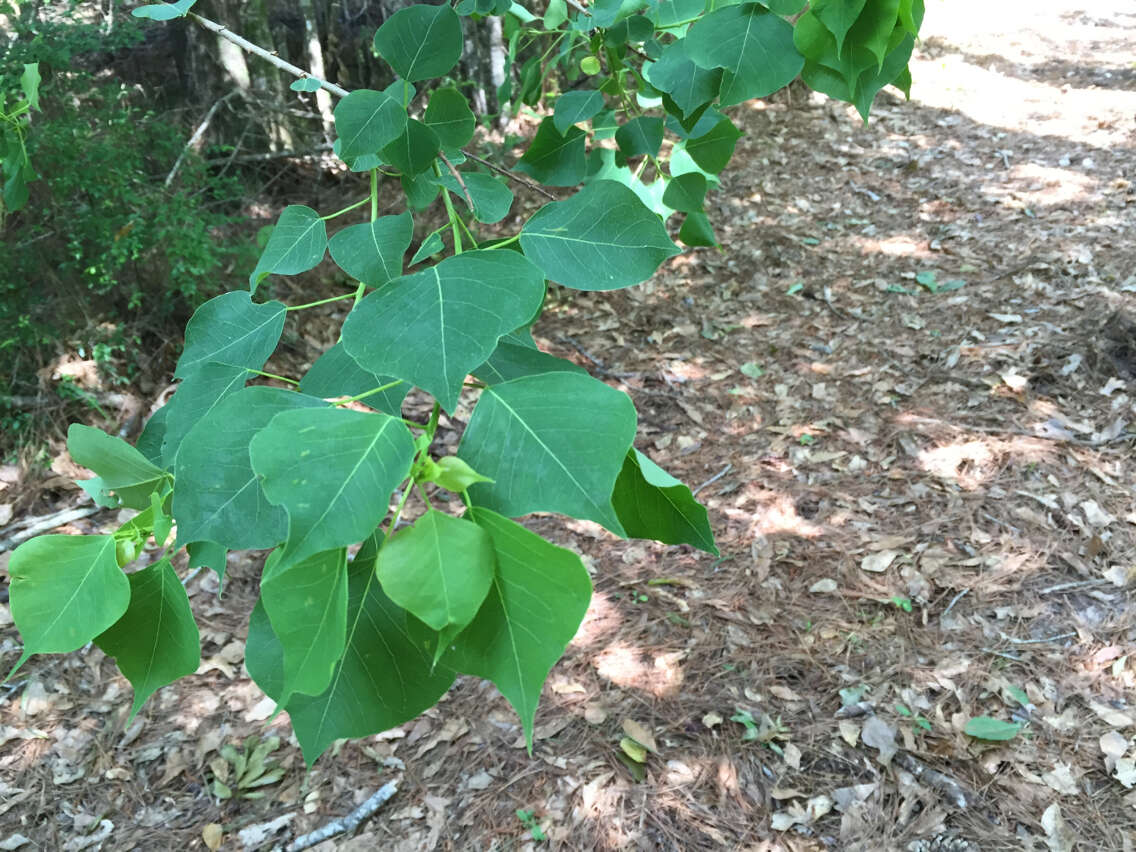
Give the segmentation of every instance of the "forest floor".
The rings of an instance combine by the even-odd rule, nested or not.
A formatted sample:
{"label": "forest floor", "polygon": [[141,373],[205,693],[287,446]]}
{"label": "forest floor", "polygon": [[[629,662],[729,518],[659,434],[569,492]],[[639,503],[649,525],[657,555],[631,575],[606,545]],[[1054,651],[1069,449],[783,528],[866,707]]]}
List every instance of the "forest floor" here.
{"label": "forest floor", "polygon": [[[930,2],[911,103],[883,94],[867,128],[844,106],[795,91],[736,113],[746,134],[710,213],[726,250],[686,251],[646,285],[617,293],[560,294],[536,331],[538,343],[630,393],[642,416],[637,446],[701,491],[723,556],[615,539],[592,525],[533,519],[540,531],[585,556],[596,591],[586,622],[546,686],[531,758],[512,710],[490,685],[465,677],[436,708],[396,730],[332,750],[307,774],[284,717],[272,722],[286,774],[257,801],[218,802],[206,791],[219,746],[262,735],[271,708],[242,670],[244,622],[255,598],[259,562],[234,553],[222,602],[208,573],[189,584],[205,647],[201,673],[160,691],[125,732],[131,689],[99,651],[33,659],[0,694],[0,849],[204,849],[203,827],[221,824],[224,849],[271,848],[348,812],[385,782],[397,779],[400,792],[355,833],[318,846],[322,850],[640,849],[855,850],[1128,850],[1136,847],[1136,472],[1132,430],[1136,415],[1136,10],[1124,2]],[[639,781],[618,757],[626,726],[655,742]],[[982,741],[963,732],[976,716],[1021,724],[1010,740]],[[15,661],[19,638],[0,604],[0,669]],[[91,531],[115,519],[96,515],[64,529]],[[54,507],[79,505],[79,493],[58,491]],[[21,488],[4,470],[0,503]]]}

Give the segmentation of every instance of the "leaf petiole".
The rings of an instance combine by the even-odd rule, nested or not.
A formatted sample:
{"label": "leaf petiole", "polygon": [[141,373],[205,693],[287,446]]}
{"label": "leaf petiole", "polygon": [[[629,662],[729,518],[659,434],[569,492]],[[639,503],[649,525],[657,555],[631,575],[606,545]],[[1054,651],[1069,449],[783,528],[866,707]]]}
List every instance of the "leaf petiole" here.
{"label": "leaf petiole", "polygon": [[346,398],[334,403],[335,406],[341,406],[353,402],[358,401],[402,384],[403,380],[399,379],[381,386],[351,397]]}
{"label": "leaf petiole", "polygon": [[335,218],[358,208],[371,202],[373,199],[369,196],[336,212],[319,217],[321,220],[326,221]]}
{"label": "leaf petiole", "polygon": [[[350,298],[357,298],[358,290],[356,292],[335,296],[312,302],[295,306],[290,306],[286,307],[286,311],[301,310],[325,304]],[[360,288],[361,290],[364,286],[361,282]]]}

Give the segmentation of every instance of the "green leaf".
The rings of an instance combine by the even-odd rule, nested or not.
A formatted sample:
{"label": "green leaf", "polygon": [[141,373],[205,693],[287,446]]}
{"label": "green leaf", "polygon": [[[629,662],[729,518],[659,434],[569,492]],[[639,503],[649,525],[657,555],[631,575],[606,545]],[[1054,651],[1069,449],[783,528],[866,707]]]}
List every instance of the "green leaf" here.
{"label": "green leaf", "polygon": [[394,140],[382,149],[382,155],[385,160],[399,170],[403,175],[412,176],[419,174],[430,168],[440,149],[441,142],[436,133],[427,125],[415,119],[410,119],[402,133]]}
{"label": "green leaf", "polygon": [[162,447],[167,427],[167,420],[169,413],[167,406],[163,406],[150,416],[137,440],[135,445],[145,458],[155,465],[164,466],[162,462]]}
{"label": "green leaf", "polygon": [[164,497],[159,497],[158,493],[154,492],[150,494],[150,510],[152,514],[152,532],[155,544],[160,548],[164,548],[172,530],[172,518],[165,512],[165,504],[168,500],[168,494]]}
{"label": "green leaf", "polygon": [[760,0],[761,4],[769,9],[776,14],[786,17],[788,17],[798,14],[804,7],[807,0]]}
{"label": "green leaf", "polygon": [[245,651],[245,664],[250,676],[263,692],[277,702],[283,696],[284,674],[284,654],[283,647],[273,630],[262,599],[258,598],[250,616]]}
{"label": "green leaf", "polygon": [[390,494],[409,473],[415,449],[409,431],[400,421],[380,413],[369,414],[340,408],[320,408],[280,412],[250,441],[249,450],[253,468],[269,501],[288,510],[288,539],[283,548],[281,568],[315,554],[360,541],[372,531],[388,512]]}
{"label": "green leaf", "polygon": [[127,726],[147,699],[158,689],[196,671],[200,663],[200,637],[185,590],[167,557],[127,577],[131,597],[125,613],[110,627],[93,640],[109,656],[114,657],[118,668],[133,686],[134,698]]}
{"label": "green leaf", "polygon": [[679,239],[687,246],[696,246],[713,247],[719,245],[708,217],[703,211],[696,211],[686,215],[678,235]]}
{"label": "green leaf", "polygon": [[150,506],[150,495],[166,477],[166,473],[146,459],[138,450],[119,438],[108,435],[100,430],[75,423],[69,426],[67,444],[72,459],[78,464],[95,472],[101,480],[102,489],[115,492],[125,506],[141,510]]}
{"label": "green leaf", "polygon": [[607,28],[614,24],[619,14],[624,0],[596,0],[588,10],[592,17],[592,26],[600,28]]}
{"label": "green leaf", "polygon": [[660,217],[645,206],[632,190],[614,181],[601,180],[588,184],[568,200],[548,203],[531,217],[522,229],[520,241],[525,254],[544,271],[545,276],[567,286],[585,290],[613,290],[647,281],[664,260],[680,252],[669,238]]}
{"label": "green leaf", "polygon": [[348,317],[343,328],[343,347],[365,369],[392,374],[432,393],[450,413],[455,409],[466,375],[490,356],[501,336],[531,320],[541,305],[546,287],[541,271],[517,252],[487,250],[466,252],[417,273],[400,278],[367,296]]}
{"label": "green leaf", "polygon": [[42,79],[38,62],[33,63],[25,63],[20,78],[20,86],[28,102],[29,109],[40,111],[39,96],[39,87]]}
{"label": "green leaf", "polygon": [[659,29],[666,29],[689,21],[701,15],[705,8],[705,0],[659,0],[658,4],[651,7],[651,16]]}
{"label": "green leaf", "polygon": [[696,172],[692,172],[673,177],[668,183],[663,198],[663,203],[672,208],[681,212],[692,213],[702,210],[708,185],[704,176]]}
{"label": "green leaf", "polygon": [[570,125],[563,134],[557,129],[553,117],[547,117],[542,120],[534,137],[525,153],[515,166],[515,170],[529,175],[541,183],[551,186],[574,186],[582,181],[586,172],[585,131]]}
{"label": "green leaf", "polygon": [[719,555],[708,520],[706,509],[695,500],[689,488],[656,465],[649,457],[634,449],[628,453],[613,493],[612,503],[628,537],[651,539],[668,544],[687,543],[714,555]]}
{"label": "green leaf", "polygon": [[458,636],[442,662],[464,673],[492,680],[521,718],[530,750],[533,724],[543,682],[579,628],[590,602],[592,587],[588,574],[577,554],[554,545],[507,518],[477,506],[469,511],[474,522],[491,536],[497,567],[488,596],[470,626]]}
{"label": "green leaf", "polygon": [[281,550],[274,551],[265,565],[261,586],[261,601],[283,650],[283,670],[280,702],[284,704],[293,692],[319,696],[328,686],[345,646],[347,625],[347,553],[345,547],[318,553],[297,562],[281,562]]}
{"label": "green leaf", "polygon": [[704,69],[698,66],[688,57],[684,39],[668,45],[659,60],[645,67],[645,77],[652,86],[669,94],[684,115],[692,115],[702,106],[716,99],[721,84],[722,72],[719,68]]}
{"label": "green leaf", "polygon": [[[492,224],[498,222],[508,214],[514,200],[514,195],[505,183],[487,174],[471,172],[463,172],[462,177],[474,206],[474,214],[476,219],[486,224]],[[444,170],[441,177],[436,179],[439,184],[445,187],[459,200],[466,204],[465,192],[452,174]]]}
{"label": "green leaf", "polygon": [[292,391],[262,386],[245,388],[225,398],[193,427],[182,441],[175,463],[175,483],[172,507],[180,541],[212,541],[230,550],[270,548],[284,540],[289,530],[286,511],[267,502],[252,468],[248,448],[253,436],[267,425],[279,412],[304,407],[327,407],[321,399]]}
{"label": "green leaf", "polygon": [[877,59],[877,70],[882,69],[885,57],[895,47],[890,42],[897,23],[901,0],[870,0],[856,20],[848,36],[856,48],[868,50]]}
{"label": "green leaf", "polygon": [[484,389],[460,443],[459,455],[494,483],[473,485],[468,492],[473,503],[513,517],[537,511],[551,511],[597,522],[618,534],[623,531],[611,503],[611,494],[636,430],[636,410],[626,394],[588,376],[564,371],[527,376]]}
{"label": "green leaf", "polygon": [[321,84],[318,79],[310,77],[303,77],[292,82],[289,87],[293,91],[309,93],[317,91],[321,88]]}
{"label": "green leaf", "polygon": [[459,148],[471,141],[476,125],[476,119],[466,99],[455,87],[443,87],[433,92],[423,118],[424,123],[433,130],[443,145],[449,148]]}
{"label": "green leaf", "polygon": [[410,265],[414,266],[440,252],[444,249],[444,243],[441,236],[441,231],[449,226],[444,224],[442,227],[430,233],[422,242],[410,261]]}
{"label": "green leaf", "polygon": [[301,205],[289,205],[281,214],[265,248],[249,280],[250,291],[254,292],[261,281],[270,274],[290,275],[302,273],[315,267],[323,259],[327,246],[326,226],[316,211]]}
{"label": "green leaf", "polygon": [[982,740],[993,741],[1004,741],[1009,740],[1016,736],[1023,727],[1022,723],[1005,722],[991,717],[981,716],[970,719],[964,727],[964,732],[968,735]]}
{"label": "green leaf", "polygon": [[703,69],[725,68],[720,92],[721,104],[727,106],[766,96],[786,86],[800,73],[804,60],[794,47],[792,25],[755,3],[747,3],[720,9],[706,15],[693,25],[685,40],[687,57]]}
{"label": "green leaf", "polygon": [[138,7],[132,10],[132,16],[157,21],[166,21],[185,16],[191,7],[195,4],[196,0],[179,0],[170,4],[165,2]]}
{"label": "green leaf", "polygon": [[434,510],[430,510],[410,528],[391,537],[380,551],[376,571],[384,591],[391,600],[441,635],[434,657],[439,658],[452,638],[472,621],[486,597],[495,570],[495,557],[491,537],[478,526]]}
{"label": "green leaf", "polygon": [[184,379],[211,362],[260,370],[275,349],[282,332],[286,311],[285,306],[277,301],[258,304],[252,302],[251,293],[244,291],[231,291],[211,299],[195,311],[186,328],[186,343],[175,371],[175,378]]}
{"label": "green leaf", "polygon": [[[453,682],[453,673],[442,668],[434,669],[431,658],[407,635],[407,614],[386,597],[375,575],[377,541],[372,537],[350,565],[346,647],[327,690],[318,697],[294,695],[286,707],[309,767],[335,739],[373,735],[406,722],[434,704]],[[266,616],[259,620],[254,609],[246,651],[249,670],[269,695],[278,698],[282,675],[282,654]]]}
{"label": "green leaf", "polygon": [[900,0],[898,12],[899,22],[906,32],[917,37],[926,11],[924,0]]}
{"label": "green leaf", "polygon": [[709,173],[716,174],[722,171],[731,159],[737,140],[742,134],[728,118],[723,117],[710,131],[696,138],[688,139],[685,143],[685,151],[700,168]]}
{"label": "green leaf", "polygon": [[472,373],[487,384],[492,385],[531,375],[562,371],[586,374],[586,370],[570,361],[554,356],[529,346],[512,342],[502,337],[490,358],[483,364],[473,369]]}
{"label": "green leaf", "polygon": [[332,258],[337,266],[353,278],[371,287],[378,287],[401,275],[405,254],[409,247],[413,236],[413,216],[408,212],[393,216],[384,216],[372,221],[349,226],[339,231],[330,238],[329,247]]}
{"label": "green leaf", "polygon": [[446,456],[437,460],[435,465],[436,472],[431,481],[443,488],[458,493],[465,491],[471,485],[478,482],[491,482],[489,478],[481,475],[460,458],[456,456]]}
{"label": "green leaf", "polygon": [[603,96],[600,92],[592,90],[576,90],[563,93],[556,101],[553,118],[553,127],[559,134],[563,135],[574,125],[588,120],[602,111],[605,104]]}
{"label": "green leaf", "polygon": [[406,111],[401,103],[385,92],[363,89],[351,92],[336,105],[334,112],[335,124],[340,143],[339,156],[346,161],[364,155],[375,155],[402,134],[408,122]]}
{"label": "green leaf", "polygon": [[655,156],[661,147],[664,130],[662,117],[640,116],[629,121],[621,126],[617,131],[615,137],[617,145],[625,158],[640,155]]}
{"label": "green leaf", "polygon": [[568,20],[567,7],[565,0],[550,0],[542,21],[545,29],[550,30],[555,30]]}
{"label": "green leaf", "polygon": [[223,581],[227,563],[227,550],[222,545],[208,541],[200,541],[187,544],[187,570],[191,571],[198,567],[209,567],[217,576],[219,581]]}
{"label": "green leaf", "polygon": [[410,211],[420,211],[429,206],[437,197],[439,189],[433,174],[422,174],[412,177],[402,176],[400,180]]}
{"label": "green leaf", "polygon": [[843,48],[844,38],[865,6],[866,0],[813,0],[809,9],[834,37],[837,53],[841,52]]}
{"label": "green leaf", "polygon": [[48,535],[27,540],[13,551],[8,564],[11,617],[23,637],[24,651],[15,669],[34,653],[66,653],[78,649],[114,624],[127,609],[131,595],[130,584],[119,567],[116,556],[116,542],[114,536]]}
{"label": "green leaf", "polygon": [[96,477],[84,480],[76,480],[75,484],[86,493],[96,505],[102,508],[120,508],[122,504],[118,498],[110,493],[101,477]]}
{"label": "green leaf", "polygon": [[244,387],[249,374],[245,367],[210,362],[195,368],[181,381],[173,397],[162,410],[168,410],[165,430],[162,435],[161,454],[161,466],[168,470],[173,466],[180,443],[195,423],[210,412],[222,399]]}
{"label": "green leaf", "polygon": [[460,17],[447,5],[434,6],[420,4],[401,9],[385,21],[374,36],[374,49],[404,81],[414,82],[444,76],[456,65],[462,55],[463,43]]}
{"label": "green leaf", "polygon": [[[301,379],[299,390],[306,394],[326,399],[331,399],[362,394],[395,381],[395,377],[375,374],[362,368],[346,351],[341,341],[327,349]],[[360,400],[362,404],[395,417],[400,417],[402,404],[411,387],[406,381],[379,393],[370,395]]]}

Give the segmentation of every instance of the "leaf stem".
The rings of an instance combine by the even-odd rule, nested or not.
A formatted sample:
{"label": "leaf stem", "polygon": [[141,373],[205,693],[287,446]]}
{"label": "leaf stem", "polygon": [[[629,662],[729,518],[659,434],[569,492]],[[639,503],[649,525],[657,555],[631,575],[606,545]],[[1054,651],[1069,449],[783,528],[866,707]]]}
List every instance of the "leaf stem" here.
{"label": "leaf stem", "polygon": [[334,405],[339,406],[345,405],[352,402],[358,401],[402,384],[404,380],[396,380],[391,382],[357,395],[343,399],[334,403]]}
{"label": "leaf stem", "polygon": [[[442,198],[448,215],[451,228],[455,255],[459,255],[463,252],[461,234],[458,224],[459,219],[450,196],[449,190],[442,186]],[[438,177],[441,177],[441,170],[435,162],[434,169]]]}
{"label": "leaf stem", "polygon": [[378,168],[370,170],[370,188],[371,216],[372,222],[378,219]]}
{"label": "leaf stem", "polygon": [[521,235],[518,231],[518,233],[508,238],[494,244],[488,247],[491,250],[505,247],[519,240]]}
{"label": "leaf stem", "polygon": [[387,533],[384,539],[383,546],[391,540],[404,507],[410,494],[413,490],[413,482],[409,477],[406,482],[402,495],[391,520]]}
{"label": "leaf stem", "polygon": [[[355,298],[356,293],[349,293],[331,297],[308,303],[295,306],[290,306],[286,307],[286,311],[290,311],[306,309],[328,303],[342,300],[350,298]],[[361,283],[360,287],[366,286]]]}
{"label": "leaf stem", "polygon": [[248,372],[287,383],[292,385],[299,386],[299,381],[290,378],[251,368],[245,368]]}
{"label": "leaf stem", "polygon": [[[372,203],[372,210],[375,210],[376,198],[370,195],[369,196],[342,209],[336,212],[320,217],[323,221],[330,220],[360,207],[370,202]],[[371,170],[373,175],[375,170]]]}

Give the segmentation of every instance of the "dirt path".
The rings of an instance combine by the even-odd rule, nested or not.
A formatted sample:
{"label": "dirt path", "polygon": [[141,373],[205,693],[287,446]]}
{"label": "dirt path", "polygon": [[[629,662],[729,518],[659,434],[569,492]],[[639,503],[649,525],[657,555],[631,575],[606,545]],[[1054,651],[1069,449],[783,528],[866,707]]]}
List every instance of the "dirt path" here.
{"label": "dirt path", "polygon": [[[930,1],[911,104],[883,97],[868,129],[845,107],[800,94],[740,114],[747,133],[712,214],[727,250],[688,252],[648,286],[613,294],[582,294],[554,305],[537,339],[632,393],[642,413],[639,447],[684,480],[702,488],[724,557],[615,540],[588,524],[535,523],[595,566],[596,597],[589,619],[544,693],[534,758],[526,756],[515,717],[491,686],[463,679],[437,709],[385,736],[345,745],[305,775],[293,744],[278,750],[289,771],[260,801],[218,804],[204,791],[218,746],[258,733],[270,710],[242,672],[241,620],[255,597],[255,567],[233,559],[223,604],[207,576],[190,584],[205,643],[205,673],[161,692],[123,735],[130,690],[99,652],[36,660],[0,692],[0,842],[19,832],[33,849],[200,849],[205,824],[226,824],[225,850],[244,848],[236,830],[282,820],[264,848],[344,814],[387,780],[400,779],[401,791],[356,837],[320,849],[743,849],[930,850],[1130,850],[1136,843],[1136,632],[1129,584],[1136,572],[1136,497],[1131,423],[1136,422],[1136,222],[1136,10],[1128,3]],[[619,758],[625,719],[652,731],[657,745],[640,784]],[[972,718],[1022,724],[1011,740],[983,743],[962,732]],[[5,667],[16,657],[16,635],[0,605],[0,649]],[[516,811],[531,811],[548,841],[535,844]]]}

